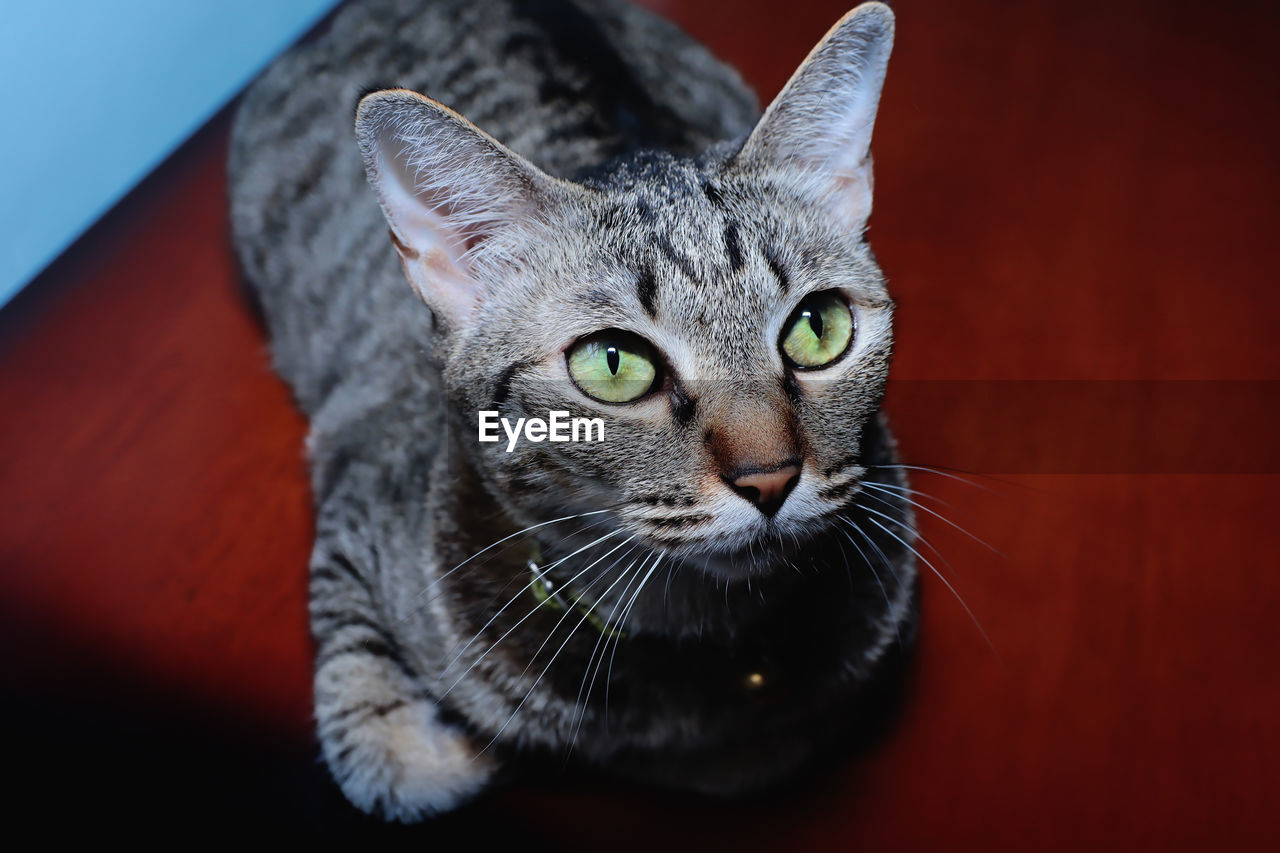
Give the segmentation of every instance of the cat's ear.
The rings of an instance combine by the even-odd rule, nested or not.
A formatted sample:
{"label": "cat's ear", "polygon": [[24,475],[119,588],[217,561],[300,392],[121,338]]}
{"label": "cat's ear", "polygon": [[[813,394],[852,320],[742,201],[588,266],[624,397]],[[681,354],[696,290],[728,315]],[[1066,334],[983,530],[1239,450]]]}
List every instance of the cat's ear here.
{"label": "cat's ear", "polygon": [[807,182],[814,181],[831,202],[834,213],[854,228],[860,229],[871,211],[873,178],[870,142],[893,39],[895,17],[889,7],[876,1],[862,4],[842,18],[814,48],[764,114],[737,157],[741,164],[801,170]]}
{"label": "cat's ear", "polygon": [[479,266],[511,246],[510,235],[550,200],[554,180],[453,111],[435,101],[408,90],[384,90],[365,96],[357,109],[356,132],[369,177],[391,229],[391,235],[410,283],[437,316],[454,328],[467,325],[484,284],[477,272]]}

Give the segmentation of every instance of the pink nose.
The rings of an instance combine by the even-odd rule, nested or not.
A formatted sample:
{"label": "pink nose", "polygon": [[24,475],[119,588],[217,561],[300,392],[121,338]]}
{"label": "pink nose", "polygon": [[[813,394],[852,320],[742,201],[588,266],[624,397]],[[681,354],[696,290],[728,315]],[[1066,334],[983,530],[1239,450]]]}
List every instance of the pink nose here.
{"label": "pink nose", "polygon": [[787,464],[770,471],[751,471],[733,478],[729,483],[735,492],[751,502],[767,517],[771,517],[779,510],[800,477],[800,468],[794,464]]}

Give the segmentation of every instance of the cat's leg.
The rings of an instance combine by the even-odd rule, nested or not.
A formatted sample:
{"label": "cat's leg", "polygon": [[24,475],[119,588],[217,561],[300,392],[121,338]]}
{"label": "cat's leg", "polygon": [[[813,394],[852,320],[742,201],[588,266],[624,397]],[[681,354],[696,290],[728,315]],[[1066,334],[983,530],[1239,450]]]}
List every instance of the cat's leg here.
{"label": "cat's leg", "polygon": [[362,810],[395,820],[410,821],[452,809],[481,791],[497,770],[493,757],[478,750],[462,731],[442,721],[435,703],[421,690],[419,676],[405,657],[374,604],[370,584],[360,565],[319,538],[312,562],[311,585],[311,623],[317,649],[315,663],[315,710],[319,737],[327,766],[349,800]]}

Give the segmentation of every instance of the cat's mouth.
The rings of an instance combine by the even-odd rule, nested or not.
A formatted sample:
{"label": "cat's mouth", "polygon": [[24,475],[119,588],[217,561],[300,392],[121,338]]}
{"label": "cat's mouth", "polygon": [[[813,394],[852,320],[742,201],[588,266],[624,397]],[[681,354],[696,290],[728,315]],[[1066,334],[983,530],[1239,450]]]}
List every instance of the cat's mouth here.
{"label": "cat's mouth", "polygon": [[778,571],[791,571],[807,561],[816,532],[769,531],[750,539],[744,544],[740,541],[728,547],[715,545],[675,556],[676,561],[690,568],[724,580],[732,581],[768,575]]}
{"label": "cat's mouth", "polygon": [[[613,519],[614,529],[649,552],[662,555],[666,564],[683,567],[728,581],[743,580],[783,571],[794,571],[796,567],[811,564],[816,540],[831,533],[836,526],[832,511],[818,513],[794,512],[785,517],[757,517],[732,511],[722,514],[710,509],[660,517],[656,524],[649,513],[637,516],[625,511]],[[676,522],[690,519],[685,529],[678,529]]]}

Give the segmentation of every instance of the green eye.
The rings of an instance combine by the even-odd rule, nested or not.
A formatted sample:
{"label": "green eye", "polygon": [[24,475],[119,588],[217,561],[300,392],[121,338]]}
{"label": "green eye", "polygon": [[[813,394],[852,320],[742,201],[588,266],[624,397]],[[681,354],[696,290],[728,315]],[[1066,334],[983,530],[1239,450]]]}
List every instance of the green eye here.
{"label": "green eye", "polygon": [[575,343],[568,352],[568,368],[573,381],[587,395],[604,402],[625,403],[639,399],[652,389],[657,375],[656,361],[651,347],[639,337],[620,331],[605,331],[584,338]]}
{"label": "green eye", "polygon": [[808,296],[800,305],[788,322],[781,345],[785,357],[799,369],[812,369],[823,367],[833,362],[845,353],[853,337],[853,317],[847,302],[836,292],[829,291]]}

